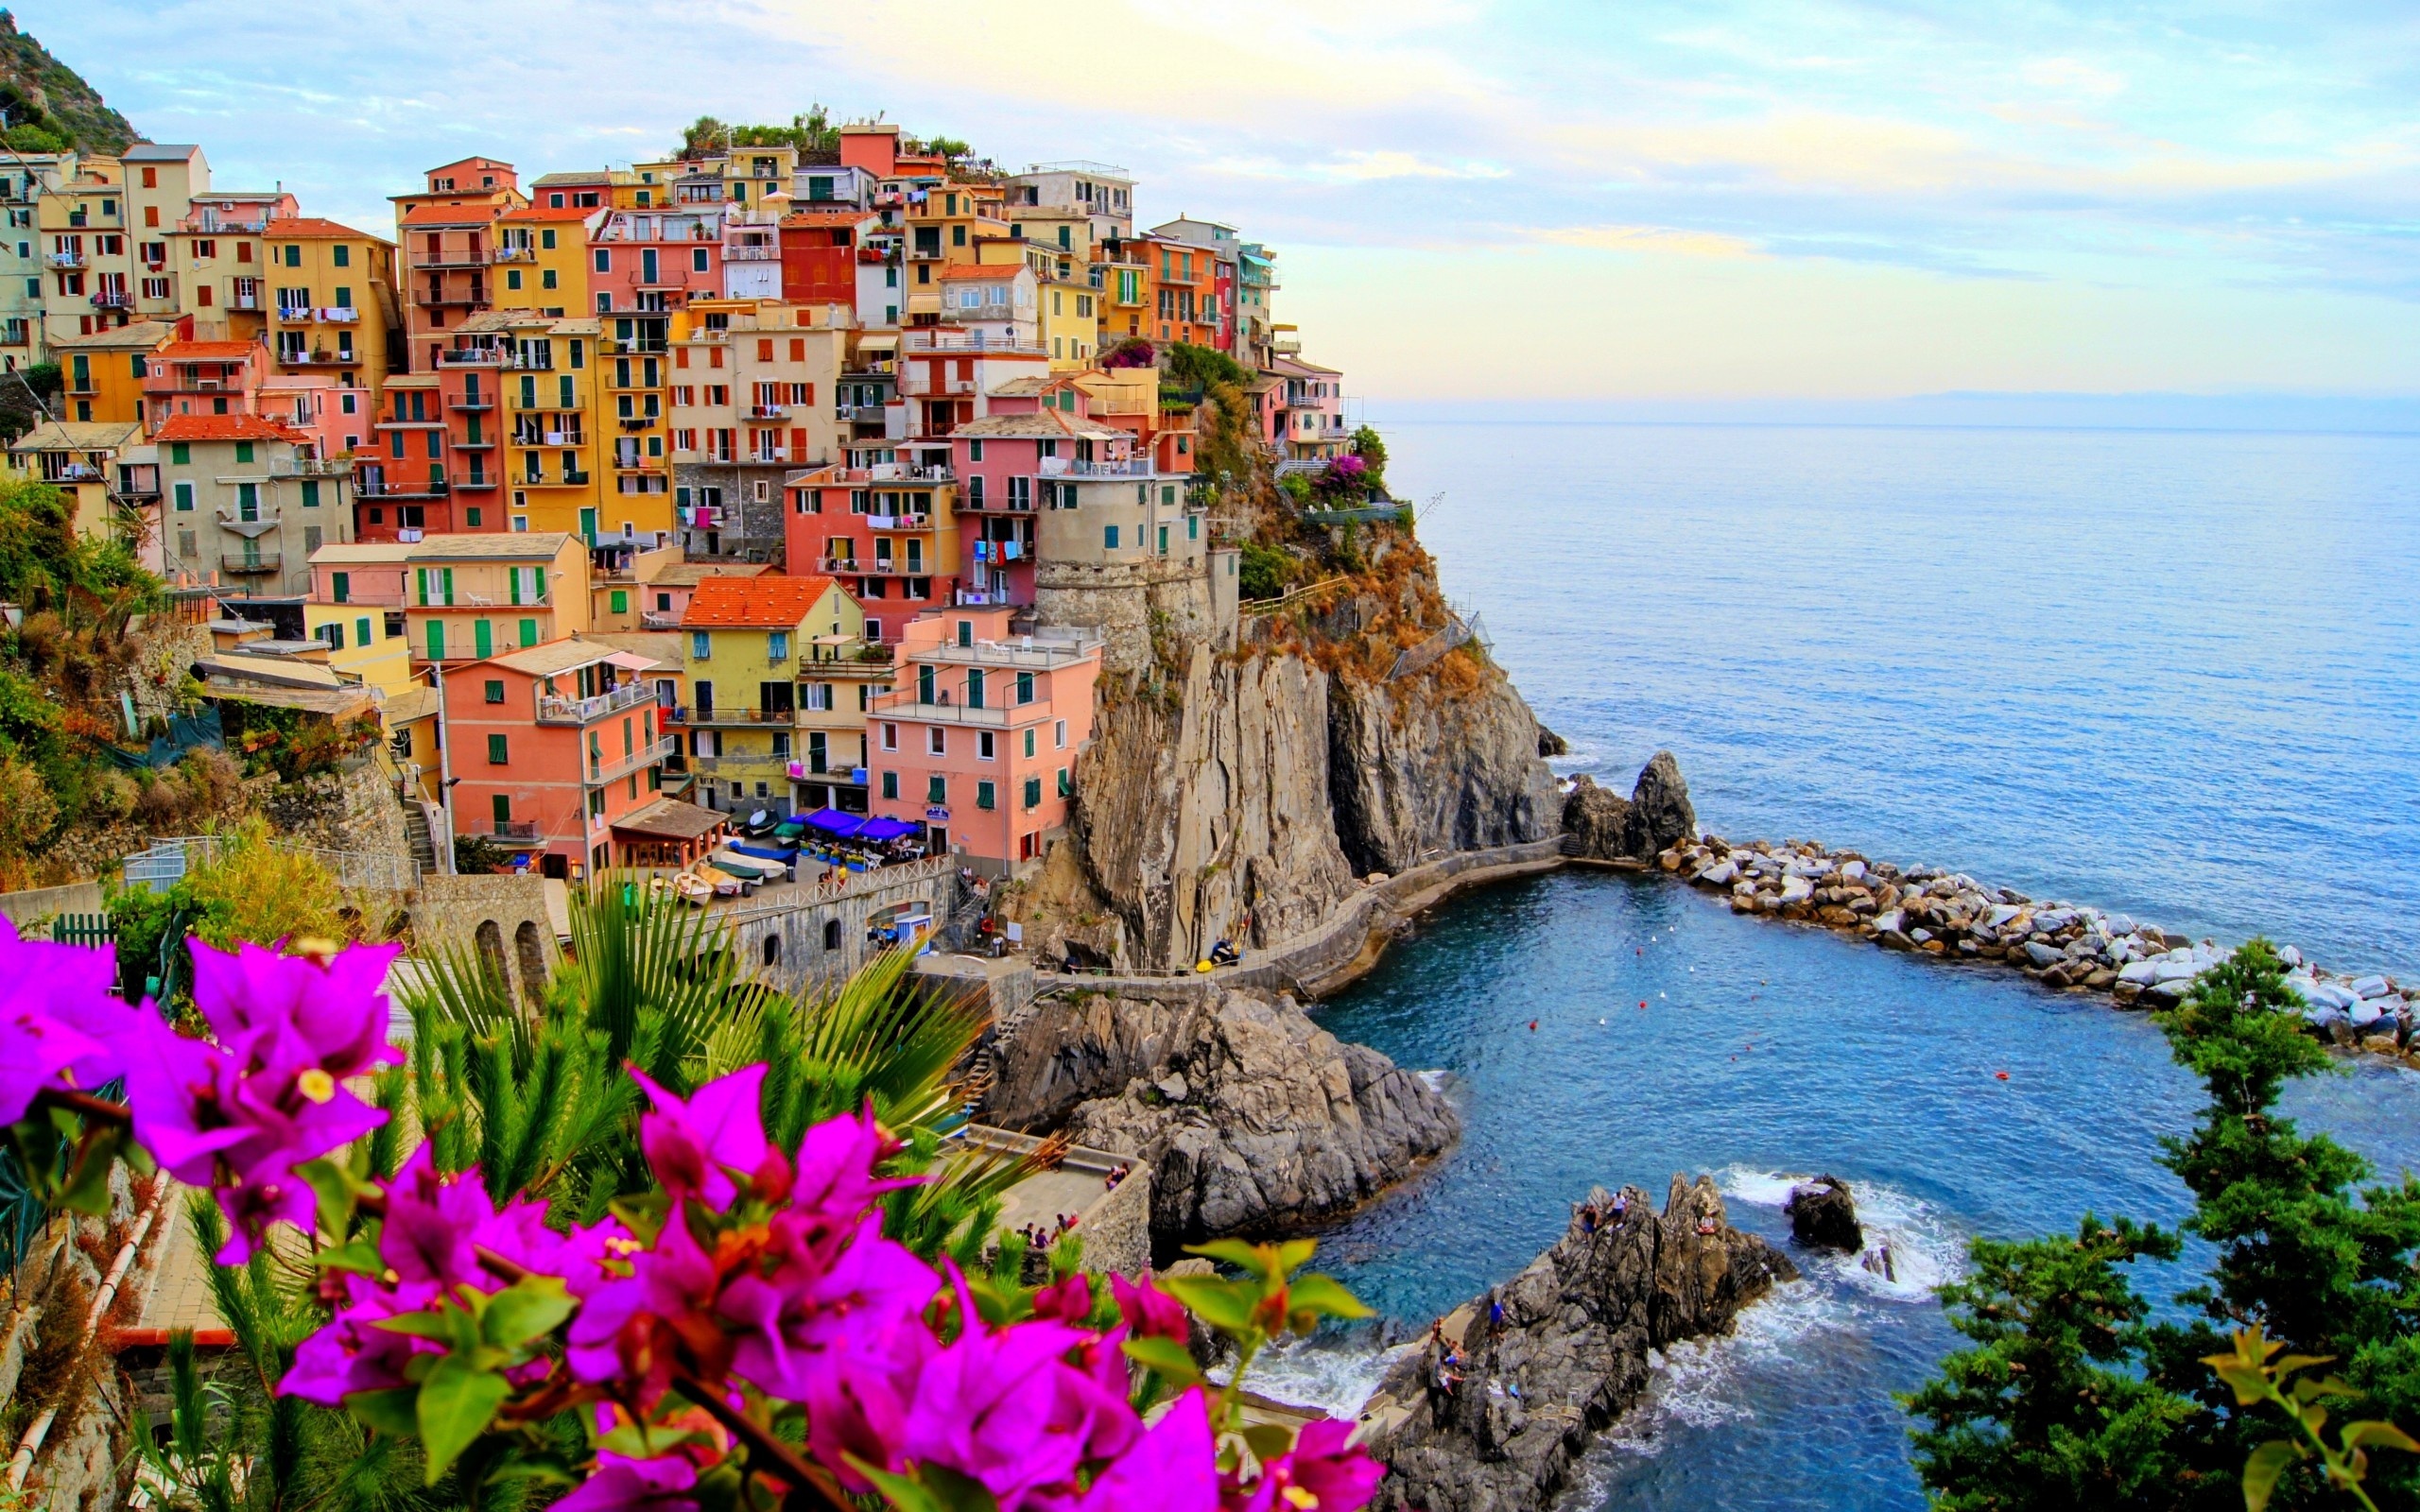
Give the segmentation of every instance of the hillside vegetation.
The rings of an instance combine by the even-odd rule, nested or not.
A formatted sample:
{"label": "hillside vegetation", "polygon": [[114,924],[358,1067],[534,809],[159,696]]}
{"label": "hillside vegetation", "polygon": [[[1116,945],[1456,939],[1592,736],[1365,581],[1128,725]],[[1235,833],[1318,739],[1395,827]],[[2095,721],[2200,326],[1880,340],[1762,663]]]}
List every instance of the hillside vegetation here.
{"label": "hillside vegetation", "polygon": [[19,30],[12,13],[0,9],[0,108],[7,112],[6,146],[20,152],[74,150],[114,155],[141,138],[128,119],[106,104],[98,91],[75,71],[55,58],[32,36]]}

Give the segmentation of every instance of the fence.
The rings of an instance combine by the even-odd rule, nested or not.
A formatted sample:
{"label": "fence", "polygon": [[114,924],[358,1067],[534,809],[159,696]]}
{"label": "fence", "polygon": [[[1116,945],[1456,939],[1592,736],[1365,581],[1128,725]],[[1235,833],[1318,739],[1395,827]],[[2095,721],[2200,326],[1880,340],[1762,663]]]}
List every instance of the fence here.
{"label": "fence", "polygon": [[[325,849],[272,841],[283,851],[313,857],[328,868],[341,887],[408,892],[418,885],[420,868],[416,860],[408,856]],[[184,877],[193,862],[211,858],[226,842],[223,836],[187,836],[158,839],[148,850],[124,858],[123,874],[127,885],[172,885]]]}
{"label": "fence", "polygon": [[1351,580],[1348,576],[1340,576],[1290,590],[1276,598],[1246,601],[1240,607],[1240,612],[1247,615],[1263,615],[1279,612],[1296,603]]}
{"label": "fence", "polygon": [[53,919],[51,932],[52,942],[91,947],[113,944],[116,938],[115,925],[107,914],[62,914]]}
{"label": "fence", "polygon": [[1391,682],[1425,670],[1460,646],[1481,637],[1478,616],[1475,615],[1466,620],[1459,614],[1449,612],[1449,625],[1418,644],[1400,653],[1386,679]]}

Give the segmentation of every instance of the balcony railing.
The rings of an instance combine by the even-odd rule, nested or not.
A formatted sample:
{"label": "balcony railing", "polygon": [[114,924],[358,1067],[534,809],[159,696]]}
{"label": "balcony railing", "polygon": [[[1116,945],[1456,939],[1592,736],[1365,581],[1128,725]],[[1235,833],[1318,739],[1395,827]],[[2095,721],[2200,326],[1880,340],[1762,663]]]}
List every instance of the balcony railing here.
{"label": "balcony railing", "polygon": [[352,464],[345,459],[295,456],[270,460],[268,471],[271,477],[289,476],[310,478],[349,476],[352,471]]}
{"label": "balcony railing", "polygon": [[786,419],[790,412],[786,404],[760,404],[749,405],[748,418],[755,420],[777,420]]}
{"label": "balcony railing", "polygon": [[256,294],[232,293],[227,301],[227,309],[251,312],[258,312],[263,308],[261,297]]}
{"label": "balcony railing", "polygon": [[971,707],[963,704],[944,702],[919,702],[915,693],[911,690],[886,695],[877,695],[871,701],[871,711],[915,720],[1003,728],[1010,724],[1012,711],[1005,707]]}
{"label": "balcony railing", "polygon": [[500,367],[505,359],[505,353],[495,349],[457,349],[440,352],[438,361],[441,367]]}
{"label": "balcony railing", "polygon": [[360,317],[356,308],[344,306],[330,306],[318,309],[318,318],[322,323],[340,324],[356,324]]}
{"label": "balcony railing", "polygon": [[615,781],[678,753],[680,745],[671,737],[664,736],[649,744],[643,744],[630,755],[609,759],[592,769],[589,781],[598,785]]}
{"label": "balcony railing", "polygon": [[461,833],[490,836],[500,842],[533,844],[540,840],[539,824],[534,820],[471,820]]}
{"label": "balcony railing", "polygon": [[901,335],[902,349],[908,352],[1002,352],[1024,354],[1046,354],[1046,349],[1039,342],[1020,342],[988,337],[985,333],[933,330],[908,330]]}
{"label": "balcony railing", "polygon": [[282,553],[221,554],[222,571],[228,574],[241,576],[282,572]]}
{"label": "balcony railing", "polygon": [[95,308],[108,309],[130,309],[133,301],[133,296],[124,289],[106,289],[94,293],[90,298],[91,302]]}
{"label": "balcony railing", "polygon": [[533,263],[537,260],[535,249],[524,246],[497,247],[493,255],[493,261],[497,264],[510,263]]}
{"label": "balcony railing", "polygon": [[692,707],[678,712],[682,720],[694,727],[726,727],[774,726],[787,729],[794,723],[795,712],[791,710],[768,711],[745,706],[733,706],[709,709]]}
{"label": "balcony railing", "polygon": [[552,725],[583,725],[623,711],[652,703],[656,696],[651,684],[626,681],[603,694],[582,698],[571,698],[543,695],[538,699],[537,723]]}
{"label": "balcony railing", "polygon": [[862,517],[870,528],[878,531],[899,531],[917,532],[932,529],[933,517],[928,514],[909,514],[889,515],[874,514]]}
{"label": "balcony railing", "polygon": [[1150,457],[1086,461],[1065,458],[1041,458],[1040,463],[1043,477],[1146,478],[1153,476],[1158,471]]}
{"label": "balcony railing", "polygon": [[51,267],[64,269],[77,269],[86,266],[85,255],[78,251],[54,251],[44,255],[44,262]]}
{"label": "balcony railing", "polygon": [[475,412],[493,410],[496,406],[496,400],[477,395],[467,395],[460,398],[447,400],[447,409],[458,412]]}
{"label": "balcony railing", "polygon": [[726,245],[722,258],[727,262],[746,262],[777,261],[781,255],[778,248],[745,245]]}
{"label": "balcony railing", "polygon": [[921,557],[904,559],[877,558],[865,559],[848,558],[844,559],[827,558],[821,570],[826,574],[840,573],[862,576],[921,576],[929,575],[931,570]]}
{"label": "balcony railing", "polygon": [[365,498],[423,498],[441,496],[449,491],[449,484],[445,479],[390,480],[380,478],[366,482],[359,491]]}

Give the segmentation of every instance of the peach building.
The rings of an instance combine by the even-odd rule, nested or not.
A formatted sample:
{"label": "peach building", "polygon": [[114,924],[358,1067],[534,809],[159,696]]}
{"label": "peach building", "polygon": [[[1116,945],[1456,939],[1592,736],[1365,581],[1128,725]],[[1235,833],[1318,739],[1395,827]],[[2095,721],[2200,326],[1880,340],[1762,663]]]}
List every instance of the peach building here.
{"label": "peach building", "polygon": [[477,834],[530,858],[533,868],[553,877],[584,878],[628,858],[615,850],[614,824],[656,804],[663,787],[663,763],[677,747],[661,729],[649,659],[575,636],[446,668],[442,679],[445,736],[452,779],[451,817],[456,834]]}
{"label": "peach building", "polygon": [[940,610],[908,623],[898,643],[894,690],[871,699],[867,739],[872,812],[924,826],[932,853],[951,853],[990,874],[1011,874],[1029,868],[1067,821],[1076,759],[1090,738],[1103,642],[1096,631],[1051,628],[1019,633],[1007,608]]}

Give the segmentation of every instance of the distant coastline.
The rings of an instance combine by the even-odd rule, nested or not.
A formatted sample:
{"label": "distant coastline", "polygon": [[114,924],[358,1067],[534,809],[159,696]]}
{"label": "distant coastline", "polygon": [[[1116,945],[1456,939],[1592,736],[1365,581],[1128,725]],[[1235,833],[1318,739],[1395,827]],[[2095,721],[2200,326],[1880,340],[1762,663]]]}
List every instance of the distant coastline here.
{"label": "distant coastline", "polygon": [[2099,430],[2287,434],[2420,436],[2420,397],[2257,394],[1951,392],[1882,399],[1628,400],[1363,399],[1366,420],[1376,424],[1686,425],[1691,426]]}

